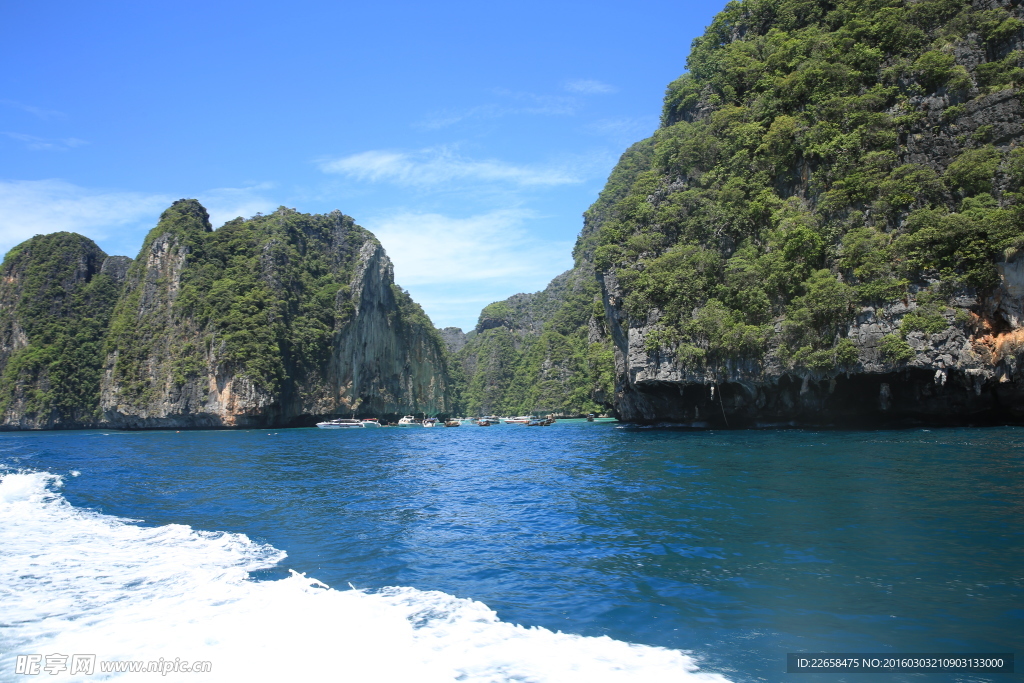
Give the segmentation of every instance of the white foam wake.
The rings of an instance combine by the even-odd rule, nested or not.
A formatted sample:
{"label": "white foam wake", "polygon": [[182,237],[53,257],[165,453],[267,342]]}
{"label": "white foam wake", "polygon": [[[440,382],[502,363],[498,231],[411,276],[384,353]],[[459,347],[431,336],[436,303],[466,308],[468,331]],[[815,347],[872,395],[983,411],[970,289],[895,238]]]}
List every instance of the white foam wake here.
{"label": "white foam wake", "polygon": [[57,491],[62,483],[59,476],[39,472],[6,474],[0,480],[0,680],[69,680],[68,674],[15,675],[16,654],[95,654],[98,660],[180,660],[212,662],[211,674],[130,674],[79,676],[74,680],[161,680],[254,681],[449,682],[493,683],[727,681],[719,675],[699,672],[692,659],[679,651],[524,627],[500,621],[486,605],[434,591],[394,588],[372,593],[355,590],[334,590],[299,574],[277,581],[251,581],[247,573],[279,563],[286,553],[238,534],[198,531],[179,524],[152,528],[70,505]]}

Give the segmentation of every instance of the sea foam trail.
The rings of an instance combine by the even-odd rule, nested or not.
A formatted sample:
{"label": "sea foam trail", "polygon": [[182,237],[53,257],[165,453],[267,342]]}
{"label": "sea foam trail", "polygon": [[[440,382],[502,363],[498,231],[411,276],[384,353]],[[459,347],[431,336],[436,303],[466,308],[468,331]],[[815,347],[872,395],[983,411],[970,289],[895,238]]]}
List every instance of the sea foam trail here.
{"label": "sea foam trail", "polygon": [[95,654],[97,661],[153,661],[157,659],[212,662],[210,674],[101,674],[97,665],[95,675],[40,674],[48,680],[187,680],[191,681],[338,680],[357,682],[531,682],[727,682],[721,675],[699,672],[692,659],[679,651],[627,643],[604,637],[586,637],[504,623],[485,604],[437,592],[395,587],[372,593],[356,590],[335,590],[300,574],[276,581],[250,581],[249,572],[277,565],[287,554],[238,534],[198,531],[182,525],[144,527],[127,520],[72,506],[60,495],[61,477],[52,474],[19,472],[0,477],[0,681],[28,680],[15,672],[17,654]]}

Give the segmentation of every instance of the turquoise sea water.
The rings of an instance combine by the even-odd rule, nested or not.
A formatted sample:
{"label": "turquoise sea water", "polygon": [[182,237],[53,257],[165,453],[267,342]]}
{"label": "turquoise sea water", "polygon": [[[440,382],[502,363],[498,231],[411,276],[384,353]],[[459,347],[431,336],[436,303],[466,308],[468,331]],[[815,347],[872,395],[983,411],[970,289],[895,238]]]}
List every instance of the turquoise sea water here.
{"label": "turquoise sea water", "polygon": [[[544,430],[519,426],[342,430],[7,433],[0,440],[0,561],[0,680],[28,680],[13,674],[13,655],[64,645],[142,659],[196,646],[220,668],[213,680],[233,680],[227,663],[258,641],[268,662],[297,653],[277,651],[289,632],[302,642],[343,632],[389,649],[430,629],[429,660],[444,670],[437,680],[572,681],[575,662],[609,658],[610,674],[590,673],[578,680],[681,680],[693,662],[658,649],[613,650],[631,643],[689,652],[701,673],[716,673],[731,681],[1002,681],[1022,678],[1020,674],[785,674],[788,652],[1024,652],[1024,429],[1010,428],[856,432],[761,431],[697,432],[620,428],[616,425],[564,420]],[[297,580],[291,569],[332,587],[301,590],[366,598],[349,618],[295,596],[275,603],[269,592]],[[231,645],[227,614],[250,623],[271,612],[285,636],[262,643],[255,634]],[[360,626],[378,617],[371,599],[402,605],[413,634]],[[369,661],[345,680],[428,680]],[[222,596],[192,604],[211,585]],[[557,632],[583,637],[564,644]]]}

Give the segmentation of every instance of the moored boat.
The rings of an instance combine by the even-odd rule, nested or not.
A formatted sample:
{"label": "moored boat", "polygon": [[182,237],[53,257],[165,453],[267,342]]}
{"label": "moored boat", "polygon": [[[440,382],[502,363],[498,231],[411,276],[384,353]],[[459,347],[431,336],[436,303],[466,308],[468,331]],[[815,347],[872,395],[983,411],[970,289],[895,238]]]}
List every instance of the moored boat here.
{"label": "moored boat", "polygon": [[398,420],[398,426],[417,426],[418,423],[412,415],[407,415]]}
{"label": "moored boat", "polygon": [[431,417],[423,420],[422,427],[435,427],[439,420],[435,417]]}
{"label": "moored boat", "polygon": [[535,420],[539,419],[535,416],[518,416],[516,417],[503,418],[503,422],[506,424],[528,424],[531,420]]}
{"label": "moored boat", "polygon": [[316,424],[317,428],[332,429],[357,428],[364,428],[365,426],[361,420],[355,419],[346,419],[341,418],[322,422]]}
{"label": "moored boat", "polygon": [[382,426],[377,418],[365,418],[361,420],[364,427],[380,427]]}
{"label": "moored boat", "polygon": [[444,422],[444,427],[461,427],[461,420],[455,419],[449,419]]}

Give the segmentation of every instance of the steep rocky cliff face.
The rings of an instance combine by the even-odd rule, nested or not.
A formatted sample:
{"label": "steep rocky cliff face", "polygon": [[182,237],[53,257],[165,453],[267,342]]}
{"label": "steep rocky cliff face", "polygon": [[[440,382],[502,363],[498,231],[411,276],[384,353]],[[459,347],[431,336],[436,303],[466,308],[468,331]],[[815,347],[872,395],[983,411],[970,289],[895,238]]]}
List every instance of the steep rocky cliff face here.
{"label": "steep rocky cliff face", "polygon": [[7,429],[72,428],[93,426],[97,420],[104,338],[124,273],[125,257],[109,257],[90,240],[79,235],[63,232],[34,237],[9,252],[0,268],[0,418],[0,427]]}
{"label": "steep rocky cliff face", "polygon": [[581,259],[575,268],[558,276],[542,292],[518,294],[484,308],[473,332],[463,340],[452,338],[463,345],[456,354],[463,373],[463,404],[469,414],[519,414],[536,412],[575,415],[609,410],[612,383],[611,344],[602,324],[603,310],[592,266]]}
{"label": "steep rocky cliff face", "polygon": [[330,393],[322,394],[321,401],[337,400],[332,413],[343,413],[347,409],[374,415],[398,416],[409,413],[448,415],[454,411],[454,396],[448,359],[442,339],[420,307],[401,289],[394,285],[392,265],[378,242],[374,239],[365,242],[359,253],[354,276],[350,288],[354,310],[350,320],[337,320],[332,336],[328,383]]}
{"label": "steep rocky cliff face", "polygon": [[100,405],[103,423],[122,428],[301,425],[329,415],[374,415],[384,418],[409,412],[449,413],[451,400],[443,343],[424,313],[393,281],[392,266],[376,238],[339,213],[312,216],[285,209],[246,221],[238,219],[212,232],[205,210],[195,200],[181,200],[165,213],[126,274],[125,288],[113,316],[104,368]]}
{"label": "steep rocky cliff face", "polygon": [[[863,427],[923,423],[945,425],[1024,422],[1024,330],[1004,324],[1002,316],[987,316],[1000,302],[1016,309],[1022,303],[1020,292],[1011,299],[1005,296],[1013,285],[1007,280],[994,297],[960,296],[939,314],[946,324],[934,334],[916,329],[901,336],[903,320],[923,308],[912,298],[878,307],[864,306],[844,332],[853,345],[857,359],[841,369],[792,369],[770,351],[764,360],[738,358],[714,368],[689,364],[670,351],[649,352],[644,340],[651,327],[643,325],[625,328],[620,318],[611,326],[616,342],[616,365],[621,374],[616,406],[623,419],[644,423],[664,423],[697,427],[764,427],[809,425]],[[612,275],[605,278],[610,305],[621,292]],[[898,355],[886,351],[887,341],[903,341]],[[999,330],[991,325],[997,319]]]}
{"label": "steep rocky cliff face", "polygon": [[616,408],[625,421],[735,427],[779,424],[868,425],[922,421],[945,423],[1024,422],[1024,210],[1024,127],[1024,10],[1015,2],[935,0],[866,3],[748,0],[730,4],[693,46],[687,73],[668,88],[660,131],[627,152],[589,216],[576,253],[593,260],[599,275],[607,329],[615,344]]}
{"label": "steep rocky cliff face", "polygon": [[213,232],[205,209],[195,200],[181,200],[168,209],[147,237],[137,259],[106,255],[89,239],[68,232],[36,237],[10,251],[0,270],[0,429],[107,428],[173,428],[307,425],[328,416],[371,415],[386,419],[407,413],[447,414],[452,411],[454,397],[444,342],[421,309],[393,280],[392,266],[378,241],[341,212],[312,216],[283,208],[270,215],[232,221]]}

